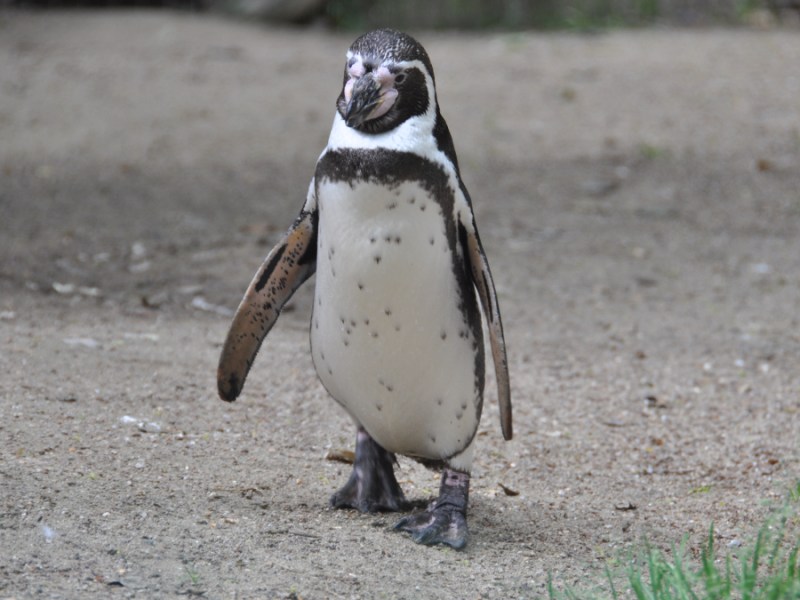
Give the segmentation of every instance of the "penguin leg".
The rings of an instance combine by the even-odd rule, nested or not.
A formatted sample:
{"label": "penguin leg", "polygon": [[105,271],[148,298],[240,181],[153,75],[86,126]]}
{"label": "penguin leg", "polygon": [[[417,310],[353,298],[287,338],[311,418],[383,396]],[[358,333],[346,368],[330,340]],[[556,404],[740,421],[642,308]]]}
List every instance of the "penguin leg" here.
{"label": "penguin leg", "polygon": [[442,475],[439,498],[430,505],[426,511],[414,514],[403,518],[394,526],[395,530],[411,533],[413,541],[426,545],[443,544],[448,545],[456,549],[462,549],[468,541],[468,531],[466,519],[466,513],[468,501],[470,474],[449,468],[445,468]]}
{"label": "penguin leg", "polygon": [[354,467],[349,479],[345,485],[330,498],[331,508],[353,508],[361,512],[369,513],[383,511],[402,511],[409,506],[394,474],[395,456],[373,440],[363,428],[359,427],[357,433]]}

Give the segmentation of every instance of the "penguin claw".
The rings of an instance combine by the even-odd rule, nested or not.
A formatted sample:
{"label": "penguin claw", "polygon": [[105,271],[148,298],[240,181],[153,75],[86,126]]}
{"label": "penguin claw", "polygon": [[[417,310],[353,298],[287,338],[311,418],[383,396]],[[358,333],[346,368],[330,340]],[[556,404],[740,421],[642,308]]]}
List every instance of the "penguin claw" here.
{"label": "penguin claw", "polygon": [[408,503],[395,480],[394,485],[398,487],[394,490],[390,481],[386,481],[381,477],[377,478],[369,485],[363,485],[355,470],[346,484],[331,496],[329,503],[332,509],[355,509],[363,513],[386,512],[398,512],[408,509]]}
{"label": "penguin claw", "polygon": [[468,529],[465,515],[463,511],[450,505],[437,505],[427,511],[407,516],[394,525],[394,529],[410,533],[413,540],[417,543],[426,545],[445,544],[457,550],[463,549],[466,545],[468,540]]}

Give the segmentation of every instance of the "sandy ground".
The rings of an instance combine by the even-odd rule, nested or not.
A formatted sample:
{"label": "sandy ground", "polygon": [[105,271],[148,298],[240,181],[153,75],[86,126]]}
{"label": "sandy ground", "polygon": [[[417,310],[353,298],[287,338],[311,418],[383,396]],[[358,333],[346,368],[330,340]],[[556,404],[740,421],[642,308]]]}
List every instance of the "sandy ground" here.
{"label": "sandy ground", "polygon": [[[196,16],[140,12],[2,13],[0,25],[0,598],[174,597],[243,598],[531,598],[543,596],[549,572],[557,585],[590,586],[645,541],[666,550],[688,533],[688,551],[696,556],[712,522],[720,555],[736,554],[800,475],[800,36],[788,31],[641,31],[592,36],[419,34],[437,69],[440,100],[453,134],[496,281],[507,332],[516,438],[502,443],[492,375],[488,382],[471,495],[471,542],[466,551],[420,547],[388,529],[397,517],[328,511],[327,499],[346,479],[350,466],[326,460],[327,451],[352,447],[352,424],[314,378],[307,341],[311,285],[300,291],[267,340],[241,400],[229,406],[215,397],[215,367],[230,317],[256,267],[301,206],[314,163],[326,140],[350,35],[270,29]],[[397,476],[412,499],[433,496],[439,476],[403,459]]]}

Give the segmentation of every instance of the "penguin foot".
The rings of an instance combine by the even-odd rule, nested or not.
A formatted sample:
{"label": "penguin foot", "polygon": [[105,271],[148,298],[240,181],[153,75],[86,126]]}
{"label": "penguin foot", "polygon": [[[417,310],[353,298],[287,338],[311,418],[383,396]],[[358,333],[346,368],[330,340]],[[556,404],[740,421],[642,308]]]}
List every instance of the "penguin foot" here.
{"label": "penguin foot", "polygon": [[409,505],[394,475],[395,456],[376,443],[363,428],[358,428],[355,457],[353,470],[347,483],[330,498],[330,506],[335,509],[352,508],[364,513],[407,510]]}
{"label": "penguin foot", "polygon": [[426,545],[443,544],[450,546],[458,550],[466,546],[468,539],[468,529],[466,519],[470,474],[448,469],[443,472],[439,498],[431,504],[426,511],[405,517],[395,525],[394,529],[410,533],[415,542]]}

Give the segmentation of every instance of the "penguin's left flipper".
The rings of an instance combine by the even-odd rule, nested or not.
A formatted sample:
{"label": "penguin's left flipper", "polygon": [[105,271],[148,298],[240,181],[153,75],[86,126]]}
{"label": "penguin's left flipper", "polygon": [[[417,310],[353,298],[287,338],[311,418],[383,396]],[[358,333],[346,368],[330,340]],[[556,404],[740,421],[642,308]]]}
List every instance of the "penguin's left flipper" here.
{"label": "penguin's left flipper", "polygon": [[495,289],[487,258],[484,252],[473,216],[470,211],[467,223],[459,221],[459,235],[462,251],[469,262],[473,282],[478,292],[487,322],[498,390],[502,434],[505,440],[511,440],[513,435],[512,420],[512,408],[510,396],[510,386],[502,322]]}
{"label": "penguin's left flipper", "polygon": [[317,232],[318,218],[316,208],[307,206],[300,214],[288,231],[268,255],[251,282],[236,312],[221,353],[217,374],[218,392],[223,401],[234,401],[241,392],[244,382],[261,344],[277,319],[283,306],[291,297],[296,289],[314,273],[316,268]]}

